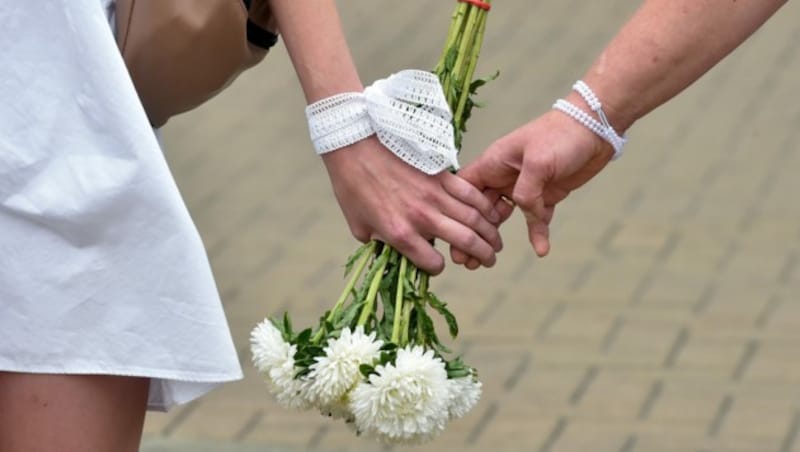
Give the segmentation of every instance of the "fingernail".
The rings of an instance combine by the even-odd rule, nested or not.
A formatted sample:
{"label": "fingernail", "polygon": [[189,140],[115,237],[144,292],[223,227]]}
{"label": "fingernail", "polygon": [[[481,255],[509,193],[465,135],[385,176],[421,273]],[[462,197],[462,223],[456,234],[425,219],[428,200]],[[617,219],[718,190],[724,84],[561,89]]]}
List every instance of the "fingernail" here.
{"label": "fingernail", "polygon": [[495,223],[500,221],[500,214],[496,209],[492,209],[492,210],[490,213],[489,219],[491,222],[495,222]]}

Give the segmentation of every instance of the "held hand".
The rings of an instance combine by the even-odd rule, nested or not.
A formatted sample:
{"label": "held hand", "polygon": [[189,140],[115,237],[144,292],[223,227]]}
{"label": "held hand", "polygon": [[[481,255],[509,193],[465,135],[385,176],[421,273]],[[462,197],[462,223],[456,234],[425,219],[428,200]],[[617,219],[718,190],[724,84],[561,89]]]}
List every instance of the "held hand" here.
{"label": "held hand", "polygon": [[[586,183],[600,171],[610,160],[613,154],[613,148],[586,128],[567,116],[557,111],[551,111],[496,141],[475,161],[461,170],[458,174],[481,190],[492,189],[513,200],[522,210],[527,222],[529,240],[538,256],[544,256],[550,251],[549,228],[556,204],[566,198],[570,192]],[[466,263],[463,253],[451,252],[456,263]]]}
{"label": "held hand", "polygon": [[434,238],[439,238],[477,259],[480,264],[488,267],[494,265],[497,253],[503,248],[496,224],[502,219],[491,201],[472,185],[454,174],[443,172],[435,176],[428,176],[403,162],[386,149],[373,136],[345,148],[325,154],[323,157],[338,201],[354,237],[363,242],[375,238],[389,243],[422,269],[432,274],[439,274],[444,266],[444,259],[433,247],[429,241]]}

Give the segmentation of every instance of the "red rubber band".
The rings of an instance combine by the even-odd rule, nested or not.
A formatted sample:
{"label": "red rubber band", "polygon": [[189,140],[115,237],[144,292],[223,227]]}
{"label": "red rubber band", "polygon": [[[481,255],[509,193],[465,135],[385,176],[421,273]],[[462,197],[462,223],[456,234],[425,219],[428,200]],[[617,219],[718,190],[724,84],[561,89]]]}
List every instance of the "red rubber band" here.
{"label": "red rubber band", "polygon": [[459,2],[463,3],[467,3],[482,9],[488,11],[491,9],[491,4],[485,2],[481,0],[456,0]]}

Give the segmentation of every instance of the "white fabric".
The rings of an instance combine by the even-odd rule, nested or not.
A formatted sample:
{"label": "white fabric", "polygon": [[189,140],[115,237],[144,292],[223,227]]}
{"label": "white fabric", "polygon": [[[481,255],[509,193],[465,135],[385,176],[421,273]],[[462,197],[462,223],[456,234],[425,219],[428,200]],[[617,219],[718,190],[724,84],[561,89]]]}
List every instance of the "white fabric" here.
{"label": "white fabric", "polygon": [[451,167],[458,170],[457,151],[455,147],[451,113],[438,77],[430,72],[415,70],[405,70],[375,82],[362,93],[342,93],[311,104],[306,109],[311,139],[318,154],[324,154],[357,142],[375,133],[383,145],[408,164],[428,174],[435,174]]}
{"label": "white fabric", "polygon": [[37,373],[98,374],[152,377],[149,408],[162,409],[192,400],[222,382],[241,379],[241,371],[203,246],[183,203],[121,59],[109,25],[108,0],[11,0],[0,3],[0,370]]}

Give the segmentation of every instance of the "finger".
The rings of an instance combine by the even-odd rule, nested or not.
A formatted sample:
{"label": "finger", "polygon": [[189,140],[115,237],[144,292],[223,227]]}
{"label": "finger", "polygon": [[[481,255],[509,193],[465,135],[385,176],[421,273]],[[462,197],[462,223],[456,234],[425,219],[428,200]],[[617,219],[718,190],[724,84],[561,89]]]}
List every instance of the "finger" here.
{"label": "finger", "polygon": [[434,275],[441,273],[444,268],[444,257],[434,248],[430,242],[410,228],[398,228],[389,234],[386,240],[376,233],[372,235],[373,239],[379,240],[390,245],[407,258],[416,266],[429,274]]}
{"label": "finger", "polygon": [[461,250],[468,255],[477,258],[481,265],[489,267],[493,266],[496,260],[495,252],[492,246],[473,230],[461,223],[445,215],[440,215],[434,222],[433,226],[434,234],[457,249]]}
{"label": "finger", "polygon": [[[441,201],[441,213],[455,221],[478,233],[482,239],[489,243],[495,252],[502,250],[503,244],[496,225],[491,223],[477,210],[453,198],[444,197]],[[461,248],[469,255],[468,250]],[[499,212],[496,218],[500,219]]]}
{"label": "finger", "polygon": [[500,214],[494,209],[494,201],[468,182],[460,177],[449,173],[442,173],[439,177],[446,192],[461,202],[478,210],[490,222],[495,223],[500,220]]}
{"label": "finger", "polygon": [[458,170],[458,177],[460,177],[479,190],[483,190],[487,185],[481,173],[481,168],[483,157],[483,155],[474,161]]}
{"label": "finger", "polygon": [[470,258],[468,262],[465,265],[466,268],[470,270],[475,270],[480,267],[480,263],[477,259],[473,258]]}
{"label": "finger", "polygon": [[529,240],[536,254],[540,257],[545,257],[549,252],[549,226],[539,218],[529,213],[525,213],[525,215],[528,231]]}
{"label": "finger", "polygon": [[511,186],[519,171],[522,154],[521,141],[518,132],[512,132],[494,142],[474,161],[459,170],[458,175],[480,190],[489,187],[494,188]]}
{"label": "finger", "polygon": [[495,190],[488,189],[483,192],[493,203],[495,210],[500,214],[500,221],[494,224],[498,225],[498,226],[506,221],[510,217],[513,212],[515,205],[511,200]]}
{"label": "finger", "polygon": [[513,193],[513,201],[520,207],[522,211],[540,218],[545,217],[545,203],[542,195],[543,191],[544,181],[542,177],[535,168],[530,170],[522,172],[515,185]]}
{"label": "finger", "polygon": [[451,260],[455,263],[459,265],[465,265],[470,260],[470,256],[469,256],[461,250],[450,245],[450,250]]}
{"label": "finger", "polygon": [[553,207],[547,209],[546,215],[542,218],[536,216],[526,211],[525,216],[528,229],[529,240],[535,251],[539,257],[544,257],[550,252],[550,239],[549,241],[550,232],[549,225],[554,213]]}

